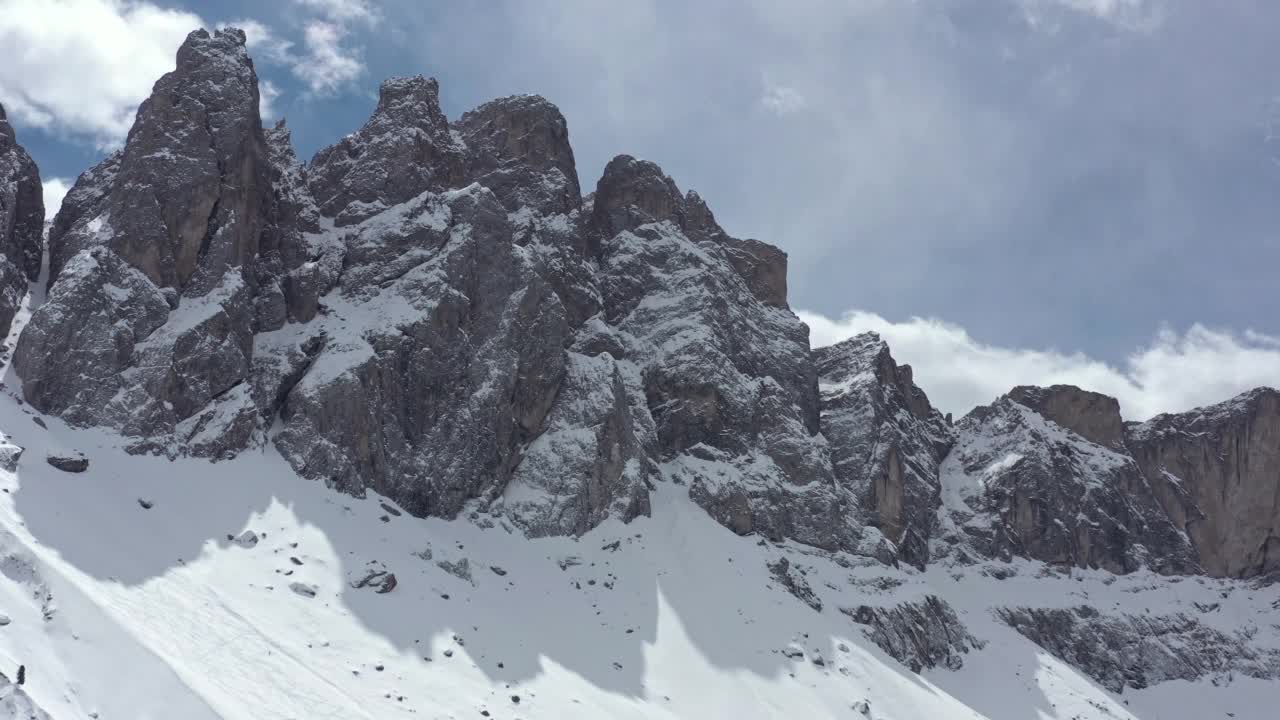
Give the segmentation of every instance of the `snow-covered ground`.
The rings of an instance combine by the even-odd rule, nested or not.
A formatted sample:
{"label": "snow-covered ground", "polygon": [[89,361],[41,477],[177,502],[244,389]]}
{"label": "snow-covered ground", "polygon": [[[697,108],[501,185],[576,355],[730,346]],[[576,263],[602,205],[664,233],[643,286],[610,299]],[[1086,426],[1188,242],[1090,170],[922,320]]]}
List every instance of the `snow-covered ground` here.
{"label": "snow-covered ground", "polygon": [[[1133,613],[1191,611],[1195,603],[1218,603],[1201,621],[1231,631],[1247,626],[1274,637],[1280,586],[1259,588],[1194,578],[1175,581],[1142,574],[1118,578],[1099,572],[1059,574],[1025,561],[1004,567],[1015,575],[997,580],[979,566],[901,571],[731,534],[689,501],[685,486],[659,483],[651,516],[626,525],[611,521],[580,538],[526,539],[501,519],[482,515],[451,521],[413,519],[377,496],[357,500],[298,477],[271,447],[220,463],[126,455],[115,436],[37,416],[18,399],[17,380],[8,372],[0,399],[0,431],[23,452],[15,471],[0,470],[0,625],[0,671],[12,681],[20,664],[26,667],[25,694],[54,719],[313,719],[328,718],[680,718],[1075,719],[1272,718],[1280,702],[1280,685],[1243,678],[1174,682],[1113,695],[1023,638],[992,615],[995,606],[1064,607],[1081,604]],[[889,606],[930,594],[945,598],[984,648],[967,653],[961,670],[933,669],[917,675],[877,648],[841,608]],[[785,556],[823,604],[818,612],[783,588],[766,566]],[[85,473],[65,473],[46,463],[47,454],[76,452],[91,460]],[[18,718],[12,686],[0,680],[0,710]],[[375,570],[395,574],[395,587],[386,593],[385,575],[357,588]]]}

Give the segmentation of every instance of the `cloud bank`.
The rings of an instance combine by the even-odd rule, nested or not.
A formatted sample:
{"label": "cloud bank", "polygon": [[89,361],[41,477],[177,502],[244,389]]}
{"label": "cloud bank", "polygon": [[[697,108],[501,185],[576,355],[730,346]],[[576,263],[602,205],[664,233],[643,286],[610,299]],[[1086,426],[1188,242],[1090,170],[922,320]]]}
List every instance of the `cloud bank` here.
{"label": "cloud bank", "polygon": [[1280,338],[1251,331],[1236,333],[1211,329],[1195,323],[1183,334],[1167,328],[1157,332],[1150,344],[1133,350],[1119,368],[1079,353],[995,346],[978,341],[960,326],[936,319],[916,317],[897,323],[871,312],[851,311],[838,319],[802,310],[797,313],[811,328],[811,343],[816,347],[832,344],[862,332],[876,331],[889,345],[897,362],[912,365],[916,381],[940,410],[961,415],[996,398],[1016,385],[1071,384],[1116,397],[1126,420],[1144,420],[1163,412],[1178,412],[1219,402],[1258,386],[1280,387]]}
{"label": "cloud bank", "polygon": [[11,115],[31,126],[87,136],[102,148],[117,145],[131,127],[138,103],[147,96],[156,79],[173,68],[175,51],[190,31],[203,25],[201,18],[190,12],[163,8],[148,2],[126,2],[122,0],[0,0],[0,47],[7,48],[0,69],[0,92]]}

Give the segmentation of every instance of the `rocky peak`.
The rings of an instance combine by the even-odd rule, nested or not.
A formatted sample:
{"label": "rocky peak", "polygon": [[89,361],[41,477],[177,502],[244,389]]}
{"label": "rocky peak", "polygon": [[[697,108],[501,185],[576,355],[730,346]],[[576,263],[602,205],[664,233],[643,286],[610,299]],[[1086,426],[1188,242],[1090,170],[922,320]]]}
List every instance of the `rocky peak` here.
{"label": "rocky peak", "polygon": [[573,152],[569,142],[567,122],[555,105],[538,95],[517,95],[494,100],[464,114],[454,126],[467,146],[467,180],[478,182],[494,191],[510,211],[529,208],[539,213],[569,213],[581,204],[581,194]]}
{"label": "rocky peak", "polygon": [[683,230],[688,226],[685,201],[674,181],[653,162],[637,159],[628,155],[618,155],[607,164],[594,195],[592,223],[607,238],[625,230],[631,230],[648,223],[670,221]]}
{"label": "rocky peak", "polygon": [[0,105],[0,338],[7,334],[13,317],[26,290],[28,280],[34,280],[39,274],[43,244],[44,211],[42,186],[38,169],[29,155],[17,142],[16,133],[8,121],[4,109]]}
{"label": "rocky peak", "polygon": [[758,300],[770,306],[787,308],[787,255],[780,249],[757,240],[743,240],[731,237],[721,228],[703,199],[694,190],[682,196],[675,182],[654,163],[620,154],[609,162],[597,185],[592,204],[593,247],[598,247],[601,237],[607,238],[649,223],[669,221],[691,240],[712,242],[721,247],[732,266]]}
{"label": "rocky peak", "polygon": [[1054,564],[1126,573],[1145,567],[1161,573],[1184,573],[1198,570],[1193,549],[1164,514],[1137,463],[1124,450],[1095,443],[1006,395],[987,406],[974,409],[955,425],[957,444],[941,465],[940,476],[946,519],[941,543],[934,547],[967,548],[981,556],[1001,558],[1021,556]]}
{"label": "rocky peak", "polygon": [[177,54],[177,67],[157,82],[150,97],[142,103],[125,145],[109,207],[110,246],[158,285],[201,296],[218,283],[226,269],[243,265],[255,255],[264,212],[267,166],[260,119],[257,77],[246,50],[244,32],[230,28],[210,33],[202,29],[190,33]]}
{"label": "rocky peak", "polygon": [[955,440],[942,415],[931,406],[925,393],[914,384],[910,367],[896,364],[886,343],[875,333],[865,333],[813,352],[819,378],[822,413],[822,432],[830,444],[833,466],[838,483],[850,490],[857,503],[854,510],[862,524],[878,529],[892,545],[891,555],[922,568],[929,558],[929,540],[933,534],[939,502],[938,467]]}
{"label": "rocky peak", "polygon": [[427,191],[438,191],[463,185],[466,147],[453,134],[440,107],[438,81],[420,76],[391,78],[381,84],[376,110],[360,129],[317,153],[308,167],[308,184],[322,214],[333,218],[338,226],[352,225]]}
{"label": "rocky peak", "polygon": [[1170,520],[1190,537],[1206,573],[1222,577],[1250,577],[1280,572],[1280,391],[1265,387],[1249,391],[1222,403],[1182,413],[1160,415],[1144,423],[1131,423],[1126,429],[1126,442]]}
{"label": "rocky peak", "polygon": [[1121,448],[1124,440],[1124,425],[1121,417],[1119,403],[1115,398],[1069,385],[1060,384],[1049,387],[1017,386],[1006,395],[1012,400],[1030,408],[1045,418],[1097,444],[1112,448]]}
{"label": "rocky peak", "polygon": [[375,114],[407,124],[431,126],[437,128],[448,123],[440,107],[439,94],[439,82],[434,78],[427,78],[421,75],[388,78],[380,84]]}

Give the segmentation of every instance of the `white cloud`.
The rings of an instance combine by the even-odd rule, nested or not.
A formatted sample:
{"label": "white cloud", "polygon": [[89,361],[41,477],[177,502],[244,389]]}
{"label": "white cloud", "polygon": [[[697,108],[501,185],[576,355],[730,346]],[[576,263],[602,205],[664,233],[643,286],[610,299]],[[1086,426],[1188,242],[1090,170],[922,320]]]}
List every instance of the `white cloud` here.
{"label": "white cloud", "polygon": [[259,21],[248,18],[219,23],[218,28],[235,27],[244,31],[246,38],[246,45],[254,57],[287,64],[291,64],[297,60],[292,52],[293,42],[277,35],[273,29]]}
{"label": "white cloud", "polygon": [[63,199],[70,188],[70,183],[67,179],[54,177],[43,181],[43,199],[45,210],[45,221],[51,221],[59,210]]}
{"label": "white cloud", "polygon": [[981,343],[961,327],[936,319],[914,318],[896,324],[874,313],[854,311],[837,320],[801,310],[799,315],[810,327],[814,347],[832,344],[861,332],[876,331],[888,343],[897,362],[913,365],[915,379],[939,409],[960,415],[978,405],[987,404],[1016,385],[1071,384],[1117,397],[1126,420],[1143,420],[1162,412],[1176,412],[1218,402],[1258,386],[1280,387],[1280,338],[1251,331],[1238,334],[1210,329],[1197,324],[1182,334],[1166,329],[1157,333],[1152,343],[1129,354],[1124,368],[1117,368],[1079,353],[1066,354],[1055,351],[998,347]]}
{"label": "white cloud", "polygon": [[776,84],[765,80],[764,93],[761,98],[762,105],[771,111],[779,115],[787,115],[804,109],[807,105],[807,100],[799,91],[792,87]]}
{"label": "white cloud", "polygon": [[266,80],[261,80],[259,84],[259,92],[260,96],[259,109],[261,118],[264,122],[277,117],[275,108],[273,104],[276,99],[281,95],[281,92],[275,84]]}
{"label": "white cloud", "polygon": [[361,22],[372,25],[379,21],[379,15],[369,2],[365,0],[292,0],[295,4],[313,11],[320,16],[339,23]]}
{"label": "white cloud", "polygon": [[87,136],[103,148],[120,143],[131,125],[139,102],[147,96],[157,78],[174,67],[175,51],[190,31],[203,25],[201,18],[189,12],[158,7],[150,2],[117,0],[0,0],[0,47],[4,48],[4,60],[0,65],[0,94],[11,113],[23,123]]}
{"label": "white cloud", "polygon": [[293,68],[294,73],[305,82],[313,93],[330,94],[359,77],[366,69],[356,50],[343,44],[348,34],[347,28],[336,23],[324,21],[312,21],[304,29],[304,43],[307,53],[297,61]]}

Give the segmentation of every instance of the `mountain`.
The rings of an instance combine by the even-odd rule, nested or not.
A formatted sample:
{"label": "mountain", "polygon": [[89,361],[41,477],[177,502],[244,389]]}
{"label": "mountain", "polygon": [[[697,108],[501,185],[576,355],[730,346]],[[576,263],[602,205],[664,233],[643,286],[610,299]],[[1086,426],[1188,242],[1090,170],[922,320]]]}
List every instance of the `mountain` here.
{"label": "mountain", "polygon": [[262,127],[257,76],[241,30],[193,31],[143,105],[123,147],[77,178],[41,245],[38,171],[0,123],[0,175],[14,178],[0,206],[14,350],[0,398],[0,663],[25,666],[25,684],[0,666],[0,706],[15,716],[65,718],[701,717],[1052,718],[1264,717],[1280,696],[1280,583],[1280,394],[1263,388],[1213,407],[1126,424],[1114,399],[1074,387],[1020,387],[957,420],[936,411],[913,374],[874,333],[815,350],[787,300],[786,253],[762,241],[729,236],[696,191],[685,192],[654,163],[619,154],[584,196],[563,114],[541,96],[497,98],[451,121],[441,110],[439,83],[423,76],[387,79],[364,126],[301,164],[284,123]]}
{"label": "mountain", "polygon": [[17,142],[15,131],[8,121],[4,107],[0,104],[0,336],[7,335],[12,321],[26,292],[26,282],[38,278],[43,250],[44,212],[42,184],[37,166],[26,151]]}

